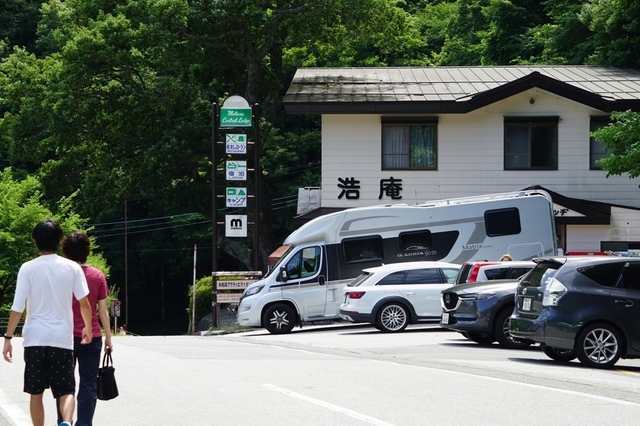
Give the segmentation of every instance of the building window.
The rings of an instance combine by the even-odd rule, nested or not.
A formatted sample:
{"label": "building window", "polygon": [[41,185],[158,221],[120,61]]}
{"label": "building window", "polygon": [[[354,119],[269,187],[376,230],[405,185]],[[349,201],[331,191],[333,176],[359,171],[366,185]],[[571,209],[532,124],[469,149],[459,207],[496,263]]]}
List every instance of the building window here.
{"label": "building window", "polygon": [[[592,137],[590,137],[590,170],[601,170],[602,166],[596,162],[599,160],[605,158],[608,156],[605,145]],[[593,132],[609,124],[609,116],[592,116],[590,122],[590,132]]]}
{"label": "building window", "polygon": [[505,143],[504,158],[504,170],[557,170],[557,140],[559,116],[551,117],[504,117],[504,139]]}
{"label": "building window", "polygon": [[397,169],[437,170],[437,118],[382,118],[382,170]]}
{"label": "building window", "polygon": [[600,251],[604,252],[609,251],[622,251],[626,252],[630,250],[635,252],[640,251],[640,241],[600,241]]}

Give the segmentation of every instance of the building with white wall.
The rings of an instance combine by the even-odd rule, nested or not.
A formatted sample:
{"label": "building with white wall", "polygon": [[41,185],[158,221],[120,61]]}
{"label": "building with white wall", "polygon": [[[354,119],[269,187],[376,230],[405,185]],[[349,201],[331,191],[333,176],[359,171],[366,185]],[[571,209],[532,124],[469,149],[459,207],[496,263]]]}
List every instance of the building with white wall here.
{"label": "building with white wall", "polygon": [[560,244],[569,252],[640,249],[640,179],[630,179],[626,176],[607,176],[596,161],[606,155],[602,145],[589,137],[590,131],[607,124],[612,111],[640,111],[640,71],[605,67],[573,66],[512,66],[504,67],[363,68],[305,68],[298,70],[284,99],[285,111],[292,114],[320,114],[322,118],[322,179],[320,208],[308,214],[314,216],[341,209],[367,205],[398,203],[414,204],[430,200],[518,190],[532,186],[542,187],[552,193],[557,208],[556,221]]}

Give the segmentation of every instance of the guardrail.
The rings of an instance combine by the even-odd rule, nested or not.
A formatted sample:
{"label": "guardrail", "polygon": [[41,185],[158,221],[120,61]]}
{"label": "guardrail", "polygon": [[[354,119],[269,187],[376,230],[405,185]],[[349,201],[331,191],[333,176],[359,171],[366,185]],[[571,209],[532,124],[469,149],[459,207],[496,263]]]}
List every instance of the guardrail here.
{"label": "guardrail", "polygon": [[[8,317],[0,317],[0,334],[4,334],[6,330],[8,325],[9,319]],[[24,320],[21,319],[18,324],[14,333],[20,336],[22,332],[22,328],[24,324]]]}

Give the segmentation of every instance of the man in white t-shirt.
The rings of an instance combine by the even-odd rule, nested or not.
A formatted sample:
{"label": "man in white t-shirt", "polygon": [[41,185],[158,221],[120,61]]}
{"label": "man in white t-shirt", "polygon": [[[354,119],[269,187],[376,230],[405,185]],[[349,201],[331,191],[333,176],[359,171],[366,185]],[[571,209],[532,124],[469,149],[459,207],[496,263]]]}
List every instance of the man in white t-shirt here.
{"label": "man in white t-shirt", "polygon": [[72,301],[74,295],[80,303],[82,316],[85,326],[82,333],[82,343],[87,344],[91,341],[91,308],[87,298],[89,291],[83,271],[78,264],[56,254],[63,235],[62,229],[54,220],[46,219],[37,224],[31,235],[38,249],[40,256],[23,264],[18,273],[15,295],[4,340],[3,357],[10,363],[13,359],[11,340],[25,308],[27,312],[22,332],[23,338],[25,369],[24,391],[30,394],[30,410],[33,426],[43,426],[45,418],[43,399],[44,390],[50,387],[54,397],[58,400],[63,421],[60,425],[71,426],[75,407],[75,393],[73,321]]}

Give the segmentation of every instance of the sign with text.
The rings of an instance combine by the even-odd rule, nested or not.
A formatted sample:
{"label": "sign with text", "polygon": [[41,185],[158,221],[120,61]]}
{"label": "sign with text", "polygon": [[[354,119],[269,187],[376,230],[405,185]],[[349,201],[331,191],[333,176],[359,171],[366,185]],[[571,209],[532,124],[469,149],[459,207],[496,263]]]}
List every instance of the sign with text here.
{"label": "sign with text", "polygon": [[244,134],[227,134],[225,144],[227,154],[247,154],[247,136]]}
{"label": "sign with text", "polygon": [[247,189],[244,187],[228,187],[226,190],[226,207],[247,207]]}
{"label": "sign with text", "polygon": [[217,294],[216,295],[216,303],[230,303],[235,304],[239,303],[242,293],[219,293]]}
{"label": "sign with text", "polygon": [[220,110],[220,127],[252,127],[252,111],[250,106],[246,100],[239,96],[231,96],[225,100]]}
{"label": "sign with text", "polygon": [[247,215],[226,215],[225,218],[226,231],[225,235],[228,237],[247,237]]}
{"label": "sign with text", "polygon": [[243,290],[247,288],[251,284],[258,281],[254,279],[252,280],[246,279],[248,280],[227,280],[217,281],[216,285],[218,290]]}
{"label": "sign with text", "polygon": [[236,181],[240,180],[244,181],[247,180],[247,162],[243,160],[239,161],[226,161],[226,180],[231,181],[235,180]]}

